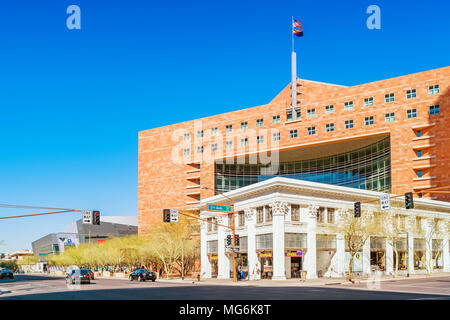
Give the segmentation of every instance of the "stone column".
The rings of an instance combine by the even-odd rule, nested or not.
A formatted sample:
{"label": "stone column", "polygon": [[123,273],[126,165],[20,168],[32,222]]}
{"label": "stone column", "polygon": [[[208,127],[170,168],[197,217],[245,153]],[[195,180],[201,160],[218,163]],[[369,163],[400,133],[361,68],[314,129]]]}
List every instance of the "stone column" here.
{"label": "stone column", "polygon": [[248,244],[248,274],[249,280],[256,280],[256,264],[257,260],[256,249],[256,230],[255,226],[256,218],[256,208],[245,209],[245,214],[247,226]]}
{"label": "stone column", "polygon": [[344,235],[340,234],[339,233],[336,237],[336,257],[337,261],[336,266],[336,272],[339,277],[344,277],[345,275],[345,240]]}
{"label": "stone column", "polygon": [[449,240],[448,231],[447,231],[444,236],[443,239],[444,242],[442,247],[443,253],[442,251],[443,265],[443,271],[446,272],[450,272],[450,258],[449,249],[450,251],[449,244]]}
{"label": "stone column", "polygon": [[[228,257],[225,253],[225,240],[228,233],[229,235],[229,229],[218,225],[218,279],[230,279],[230,262]],[[217,215],[217,224],[228,225],[228,219]]]}
{"label": "stone column", "polygon": [[[369,236],[364,244],[362,250],[362,256],[363,262],[362,260],[363,266],[363,274],[367,276],[371,274],[370,251],[371,250],[370,243],[370,238]],[[369,209],[368,211],[364,213],[362,219],[366,219],[366,223],[370,223],[374,221],[374,217],[373,210]]]}
{"label": "stone column", "polygon": [[316,235],[318,206],[312,205],[308,207],[308,212],[306,216],[307,230],[307,250],[306,254],[304,258],[304,270],[307,270],[307,279],[313,279],[317,278],[316,259]]}
{"label": "stone column", "polygon": [[393,264],[394,266],[393,257],[393,248],[389,241],[387,239],[385,242],[385,251],[386,257],[385,261],[386,273],[388,275],[392,275],[393,273]]}
{"label": "stone column", "polygon": [[415,218],[413,217],[408,217],[406,221],[406,227],[408,232],[407,235],[407,268],[409,275],[414,274],[414,230]]}
{"label": "stone column", "polygon": [[285,202],[279,201],[275,201],[269,204],[272,209],[273,219],[272,224],[273,232],[273,273],[272,280],[286,280],[285,267],[285,216],[288,212],[288,204]]}
{"label": "stone column", "polygon": [[424,219],[423,224],[423,228],[425,232],[425,260],[426,262],[425,267],[428,272],[427,267],[432,269],[433,267],[432,254],[432,230],[433,220],[429,218],[428,219]]}
{"label": "stone column", "polygon": [[201,221],[200,220],[200,225],[201,233],[200,231],[201,245],[201,278],[211,278],[211,266],[208,258],[207,249],[207,222]]}

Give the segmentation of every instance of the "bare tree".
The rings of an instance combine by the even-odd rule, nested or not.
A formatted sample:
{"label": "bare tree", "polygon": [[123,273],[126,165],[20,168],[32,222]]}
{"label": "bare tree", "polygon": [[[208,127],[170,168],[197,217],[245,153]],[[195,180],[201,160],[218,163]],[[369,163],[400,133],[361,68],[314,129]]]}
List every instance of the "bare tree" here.
{"label": "bare tree", "polygon": [[344,235],[350,254],[349,270],[348,275],[348,281],[352,281],[352,273],[353,259],[356,253],[362,250],[364,245],[371,235],[375,234],[379,231],[377,226],[373,222],[374,218],[369,212],[365,211],[362,212],[361,217],[354,217],[353,211],[345,210],[338,210],[337,223],[331,228],[334,233]]}

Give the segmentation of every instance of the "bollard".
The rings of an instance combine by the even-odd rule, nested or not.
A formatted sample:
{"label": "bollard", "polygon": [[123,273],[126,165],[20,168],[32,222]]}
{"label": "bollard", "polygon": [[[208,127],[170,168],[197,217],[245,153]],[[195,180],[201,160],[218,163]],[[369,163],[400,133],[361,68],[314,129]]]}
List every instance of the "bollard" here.
{"label": "bollard", "polygon": [[198,274],[197,277],[198,282],[200,282],[200,274]]}

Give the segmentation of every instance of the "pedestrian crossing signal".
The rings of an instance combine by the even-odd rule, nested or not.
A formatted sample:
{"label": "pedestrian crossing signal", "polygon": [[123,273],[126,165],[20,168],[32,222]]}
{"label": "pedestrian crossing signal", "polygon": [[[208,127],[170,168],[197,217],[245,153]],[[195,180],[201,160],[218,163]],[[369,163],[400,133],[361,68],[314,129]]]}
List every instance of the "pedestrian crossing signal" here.
{"label": "pedestrian crossing signal", "polygon": [[230,234],[228,236],[227,234],[226,242],[227,246],[231,246],[232,244],[232,238]]}

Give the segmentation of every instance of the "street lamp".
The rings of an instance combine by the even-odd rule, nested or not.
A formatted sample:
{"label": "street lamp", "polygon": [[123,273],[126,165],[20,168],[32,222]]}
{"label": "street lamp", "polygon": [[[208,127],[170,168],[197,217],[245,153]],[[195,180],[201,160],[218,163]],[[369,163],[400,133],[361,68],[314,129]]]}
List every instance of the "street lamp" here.
{"label": "street lamp", "polygon": [[[217,192],[221,195],[231,201],[231,210],[230,215],[232,215],[232,225],[231,230],[232,228],[232,243],[233,249],[232,253],[233,259],[233,282],[237,282],[236,271],[236,265],[235,238],[235,224],[234,205],[234,200],[227,196],[221,192]],[[204,186],[201,189],[215,191],[210,188],[205,186]]]}

